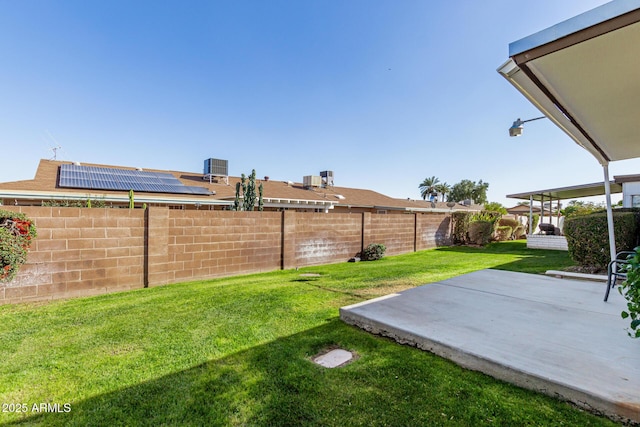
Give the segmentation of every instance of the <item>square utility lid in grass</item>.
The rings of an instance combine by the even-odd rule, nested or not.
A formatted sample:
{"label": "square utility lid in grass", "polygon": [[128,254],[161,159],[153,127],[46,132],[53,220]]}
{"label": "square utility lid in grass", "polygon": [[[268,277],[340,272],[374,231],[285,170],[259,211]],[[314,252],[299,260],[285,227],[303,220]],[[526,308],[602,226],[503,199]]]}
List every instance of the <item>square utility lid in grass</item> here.
{"label": "square utility lid in grass", "polygon": [[333,349],[327,352],[321,352],[320,354],[313,357],[312,361],[317,364],[327,368],[333,368],[345,365],[346,364],[353,360],[354,356],[352,352],[342,349]]}

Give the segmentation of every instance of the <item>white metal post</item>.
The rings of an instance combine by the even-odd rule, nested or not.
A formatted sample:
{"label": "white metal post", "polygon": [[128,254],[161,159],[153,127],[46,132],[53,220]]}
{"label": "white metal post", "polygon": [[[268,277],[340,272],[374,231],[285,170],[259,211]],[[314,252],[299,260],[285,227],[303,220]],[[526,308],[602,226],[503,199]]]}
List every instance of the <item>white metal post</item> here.
{"label": "white metal post", "polygon": [[544,209],[544,196],[545,195],[541,194],[541,208],[540,219],[540,223],[543,223],[544,221],[545,210]]}
{"label": "white metal post", "polygon": [[529,210],[529,228],[528,233],[529,235],[533,234],[532,228],[533,206],[533,195],[530,195]]}
{"label": "white metal post", "polygon": [[608,162],[603,165],[604,178],[604,182],[606,199],[606,207],[608,228],[609,242],[610,254],[612,262],[616,257],[617,252],[616,248],[614,228],[613,217],[611,202],[611,192],[609,179]]}

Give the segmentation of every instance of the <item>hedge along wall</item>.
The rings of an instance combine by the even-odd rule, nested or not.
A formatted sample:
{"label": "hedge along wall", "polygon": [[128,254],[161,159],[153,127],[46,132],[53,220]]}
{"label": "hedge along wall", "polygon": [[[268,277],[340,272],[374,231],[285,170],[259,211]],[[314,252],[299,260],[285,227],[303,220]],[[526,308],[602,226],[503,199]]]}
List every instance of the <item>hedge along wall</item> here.
{"label": "hedge along wall", "polygon": [[[564,228],[564,232],[568,246],[568,252],[571,258],[580,265],[598,267],[606,270],[610,258],[608,234],[608,226],[606,212],[566,218]],[[639,223],[639,211],[618,211],[613,213],[614,223],[614,230],[617,252],[631,250],[638,245]]]}
{"label": "hedge along wall", "polygon": [[346,261],[361,251],[367,243],[382,243],[392,250],[387,253],[403,253],[448,244],[450,217],[445,214],[378,215],[369,213],[347,214],[299,213],[292,211],[274,212],[183,211],[159,207],[140,209],[69,208],[59,207],[3,207],[8,210],[23,212],[33,220],[38,230],[38,236],[32,246],[27,261],[13,281],[0,284],[0,304],[100,294],[185,281]]}

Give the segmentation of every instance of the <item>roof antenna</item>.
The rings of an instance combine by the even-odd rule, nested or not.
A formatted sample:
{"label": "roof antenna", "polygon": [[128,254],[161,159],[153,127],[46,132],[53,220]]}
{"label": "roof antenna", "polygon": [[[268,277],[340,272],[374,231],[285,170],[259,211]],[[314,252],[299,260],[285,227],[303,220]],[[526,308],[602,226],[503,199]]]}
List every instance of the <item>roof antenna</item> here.
{"label": "roof antenna", "polygon": [[51,134],[48,130],[45,130],[45,131],[48,136],[48,137],[57,145],[49,149],[53,151],[53,158],[49,159],[50,160],[57,160],[57,152],[62,149],[61,145],[58,142]]}
{"label": "roof antenna", "polygon": [[63,149],[62,148],[61,146],[57,146],[50,149],[52,150],[54,154],[52,159],[49,160],[57,160],[57,150]]}

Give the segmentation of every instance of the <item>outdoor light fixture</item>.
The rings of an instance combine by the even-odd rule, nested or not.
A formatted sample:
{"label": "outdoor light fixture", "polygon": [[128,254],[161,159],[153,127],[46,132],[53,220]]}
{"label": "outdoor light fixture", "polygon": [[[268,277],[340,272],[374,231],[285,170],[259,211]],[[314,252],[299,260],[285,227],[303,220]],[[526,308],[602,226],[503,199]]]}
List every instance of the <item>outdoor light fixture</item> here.
{"label": "outdoor light fixture", "polygon": [[524,123],[532,121],[541,119],[546,118],[546,116],[543,116],[539,117],[522,121],[519,117],[513,124],[509,129],[509,133],[510,137],[514,137],[521,136],[523,131],[524,126],[523,125]]}

